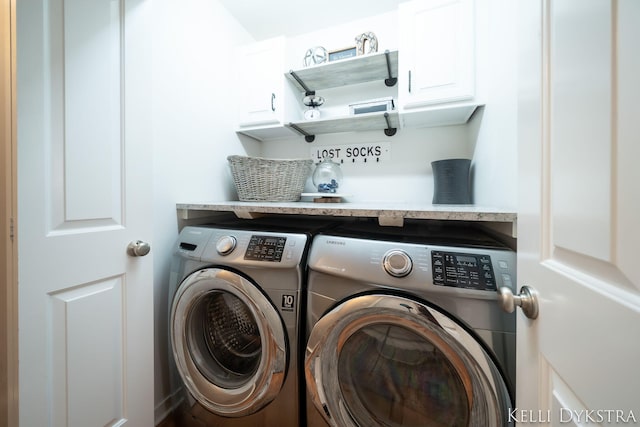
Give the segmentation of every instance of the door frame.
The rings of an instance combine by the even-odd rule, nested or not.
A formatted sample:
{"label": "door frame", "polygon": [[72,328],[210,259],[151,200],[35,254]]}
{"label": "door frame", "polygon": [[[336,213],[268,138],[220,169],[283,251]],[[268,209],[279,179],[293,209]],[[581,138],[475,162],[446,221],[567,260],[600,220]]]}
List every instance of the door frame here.
{"label": "door frame", "polygon": [[0,294],[0,303],[6,315],[0,317],[0,347],[3,353],[0,359],[0,427],[18,426],[18,319],[17,256],[17,214],[17,186],[16,81],[16,0],[2,0],[0,10],[1,35],[0,41],[0,162],[2,169],[0,176],[0,187],[2,191],[0,201],[0,260],[2,267]]}

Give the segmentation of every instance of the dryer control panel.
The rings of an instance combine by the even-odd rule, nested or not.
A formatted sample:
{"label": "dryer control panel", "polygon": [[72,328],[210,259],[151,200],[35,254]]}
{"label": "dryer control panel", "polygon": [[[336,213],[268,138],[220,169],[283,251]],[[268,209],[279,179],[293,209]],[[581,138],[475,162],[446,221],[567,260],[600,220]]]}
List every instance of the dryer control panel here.
{"label": "dryer control panel", "polygon": [[433,283],[436,285],[479,290],[496,291],[496,281],[490,256],[485,254],[474,254],[454,252],[436,251],[431,251],[431,257],[433,276]]}

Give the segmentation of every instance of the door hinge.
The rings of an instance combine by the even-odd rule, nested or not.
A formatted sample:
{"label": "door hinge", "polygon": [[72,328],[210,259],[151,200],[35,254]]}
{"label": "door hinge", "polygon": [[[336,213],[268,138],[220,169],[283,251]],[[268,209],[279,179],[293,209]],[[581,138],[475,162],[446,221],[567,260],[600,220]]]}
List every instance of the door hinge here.
{"label": "door hinge", "polygon": [[14,219],[12,218],[10,218],[10,225],[9,236],[11,241],[13,242],[14,240]]}

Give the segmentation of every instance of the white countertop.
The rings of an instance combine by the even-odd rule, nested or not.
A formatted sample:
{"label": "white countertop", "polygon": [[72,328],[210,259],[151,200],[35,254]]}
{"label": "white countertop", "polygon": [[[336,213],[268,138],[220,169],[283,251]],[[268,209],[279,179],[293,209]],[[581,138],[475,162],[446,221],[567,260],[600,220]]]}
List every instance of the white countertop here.
{"label": "white countertop", "polygon": [[511,234],[515,235],[515,228],[517,217],[516,211],[497,208],[471,205],[441,205],[419,204],[389,203],[353,203],[347,202],[337,203],[295,202],[253,202],[224,201],[220,202],[180,203],[176,205],[180,219],[188,219],[202,217],[205,212],[233,212],[240,218],[254,218],[264,214],[291,214],[304,215],[354,217],[376,217],[381,225],[402,226],[404,219],[423,219],[465,221],[474,221],[510,224],[513,228]]}

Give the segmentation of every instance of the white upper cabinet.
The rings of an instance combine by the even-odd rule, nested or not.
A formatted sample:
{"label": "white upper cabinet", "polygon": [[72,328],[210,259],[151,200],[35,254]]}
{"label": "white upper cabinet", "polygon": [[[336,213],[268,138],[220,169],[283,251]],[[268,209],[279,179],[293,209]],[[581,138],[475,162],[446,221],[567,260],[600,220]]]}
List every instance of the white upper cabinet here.
{"label": "white upper cabinet", "polygon": [[291,135],[290,131],[284,127],[287,102],[285,98],[290,94],[286,92],[284,74],[285,37],[276,37],[244,46],[240,48],[237,56],[238,84],[240,96],[237,101],[239,131],[258,138],[264,129],[270,129],[270,134],[277,133],[279,128],[283,135]]}
{"label": "white upper cabinet", "polygon": [[473,0],[419,0],[399,4],[400,55],[399,62],[399,102],[401,110],[427,107],[441,103],[469,100],[473,98],[475,89],[474,54],[474,7]]}

